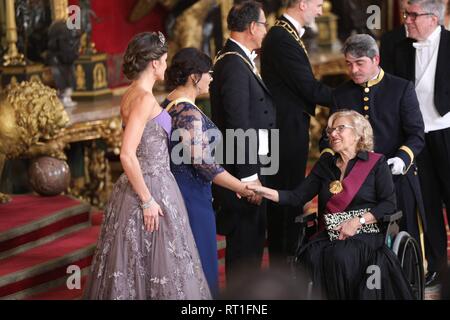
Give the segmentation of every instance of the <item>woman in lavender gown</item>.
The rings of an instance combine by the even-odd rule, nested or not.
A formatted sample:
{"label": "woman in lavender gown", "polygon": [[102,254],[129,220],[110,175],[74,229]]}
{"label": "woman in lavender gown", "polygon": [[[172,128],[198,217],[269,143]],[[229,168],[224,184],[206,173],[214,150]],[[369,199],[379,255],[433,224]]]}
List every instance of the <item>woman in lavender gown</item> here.
{"label": "woman in lavender gown", "polygon": [[171,132],[171,118],[158,104],[152,92],[155,81],[163,79],[166,67],[167,45],[164,36],[160,33],[140,33],[129,44],[124,57],[123,72],[133,82],[121,101],[121,114],[124,126],[124,131],[120,159],[125,172],[116,183],[105,211],[105,218],[92,264],[90,277],[85,293],[86,299],[210,299],[211,295],[201,265],[195,242],[189,224],[186,208],[175,179],[170,170],[168,147],[168,138]]}

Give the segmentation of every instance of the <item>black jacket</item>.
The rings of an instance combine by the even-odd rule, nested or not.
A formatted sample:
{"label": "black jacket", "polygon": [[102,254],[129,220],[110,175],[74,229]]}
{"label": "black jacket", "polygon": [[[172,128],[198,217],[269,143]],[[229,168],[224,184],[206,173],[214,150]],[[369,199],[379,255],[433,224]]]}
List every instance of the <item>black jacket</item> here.
{"label": "black jacket", "polygon": [[[245,131],[251,129],[274,129],[276,124],[275,108],[273,104],[271,95],[262,80],[254,73],[252,69],[240,56],[234,55],[226,55],[215,64],[213,71],[213,81],[210,87],[211,109],[212,119],[221,131],[223,135],[224,146],[228,144],[226,133],[226,129],[241,129]],[[236,160],[237,148],[242,149],[244,146],[235,144],[235,160],[234,164],[225,164],[224,167],[233,175],[240,179],[259,173],[260,164],[252,164],[248,161],[250,156],[257,156],[259,141],[258,139],[258,146],[251,146],[247,143],[245,144],[245,150],[246,159],[245,164],[237,164]],[[240,47],[229,39],[219,55],[228,52],[237,52],[251,64],[248,58]],[[226,152],[224,147],[224,159],[226,159]]]}
{"label": "black jacket", "polygon": [[[351,80],[340,86],[333,92],[334,102],[330,113],[334,113],[340,109],[347,109],[354,110],[365,116],[371,124],[374,132],[375,152],[384,154],[387,158],[400,157],[404,162],[407,168],[410,167],[414,159],[421,151],[424,145],[424,125],[413,83],[392,75],[386,72],[380,82],[368,88],[370,92],[365,92],[366,88],[356,84]],[[413,159],[411,156],[406,150],[410,150],[413,155]],[[323,149],[327,145],[322,143],[321,146]],[[322,141],[327,140],[324,134]]]}
{"label": "black jacket", "polygon": [[[435,80],[435,87],[434,102],[438,112],[442,117],[450,111],[450,63],[449,59],[450,55],[450,31],[445,30],[443,26],[442,28]],[[415,82],[415,57],[416,49],[412,46],[414,40],[407,38],[398,43],[390,62],[394,66],[393,73],[394,74],[405,79]]]}
{"label": "black jacket", "polygon": [[381,38],[380,45],[380,55],[381,61],[380,63],[383,69],[387,72],[393,74],[394,70],[394,62],[392,58],[395,54],[395,50],[399,43],[406,39],[406,30],[405,25],[402,25],[390,31],[383,34]]}
{"label": "black jacket", "polygon": [[[331,102],[331,89],[315,79],[309,59],[306,53],[292,35],[282,28],[274,26],[270,29],[265,38],[262,45],[261,60],[261,70],[263,79],[274,97],[278,111],[277,116],[281,115],[282,118],[295,116],[296,113],[301,113],[305,112],[314,117],[316,105],[330,106]],[[289,23],[296,33],[295,27],[283,16],[278,19]]]}

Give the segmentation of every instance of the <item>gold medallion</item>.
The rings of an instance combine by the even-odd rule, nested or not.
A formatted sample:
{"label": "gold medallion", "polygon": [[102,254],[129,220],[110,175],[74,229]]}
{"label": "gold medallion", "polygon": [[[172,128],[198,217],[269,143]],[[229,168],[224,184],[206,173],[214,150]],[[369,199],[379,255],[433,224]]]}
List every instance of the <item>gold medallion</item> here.
{"label": "gold medallion", "polygon": [[341,182],[338,180],[334,180],[336,181],[331,182],[329,186],[329,191],[333,194],[335,195],[341,193],[343,191],[343,187]]}

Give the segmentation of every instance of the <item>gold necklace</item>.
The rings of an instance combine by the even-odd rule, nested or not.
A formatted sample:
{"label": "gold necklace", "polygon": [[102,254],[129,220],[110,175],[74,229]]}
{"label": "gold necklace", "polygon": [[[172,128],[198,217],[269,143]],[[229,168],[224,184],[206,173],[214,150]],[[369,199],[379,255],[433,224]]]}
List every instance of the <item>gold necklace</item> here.
{"label": "gold necklace", "polygon": [[290,24],[286,22],[281,20],[277,20],[274,25],[274,26],[283,28],[284,29],[290,34],[292,35],[294,39],[298,42],[303,49],[309,59],[309,55],[305,45],[304,44],[302,40],[296,31],[292,28]]}

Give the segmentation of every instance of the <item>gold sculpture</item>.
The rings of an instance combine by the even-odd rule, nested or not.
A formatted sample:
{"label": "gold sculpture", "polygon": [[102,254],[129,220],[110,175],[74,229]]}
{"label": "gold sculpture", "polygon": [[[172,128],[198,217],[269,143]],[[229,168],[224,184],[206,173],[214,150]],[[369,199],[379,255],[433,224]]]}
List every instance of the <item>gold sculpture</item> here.
{"label": "gold sculpture", "polygon": [[183,12],[177,19],[174,27],[173,34],[177,36],[169,42],[169,62],[172,56],[181,49],[187,47],[194,47],[200,49],[203,37],[203,33],[202,32],[204,20],[205,20],[209,11],[220,0],[199,0],[194,4]]}
{"label": "gold sculpture", "polygon": [[51,0],[50,2],[51,6],[52,18],[53,22],[60,20],[67,20],[68,16],[68,0]]}
{"label": "gold sculpture", "polygon": [[[175,54],[180,49],[186,47],[194,47],[200,49],[202,40],[202,28],[206,17],[210,9],[215,5],[219,4],[221,8],[223,39],[228,38],[229,34],[227,27],[226,17],[233,4],[233,0],[199,0],[183,12],[176,20],[173,32],[175,38],[170,40],[169,55],[169,62],[171,59],[171,55]],[[129,18],[130,22],[135,22],[147,15],[157,3],[162,5],[169,10],[173,8],[179,0],[139,0],[133,9]]]}
{"label": "gold sculpture", "polygon": [[323,5],[323,15],[315,19],[319,30],[318,35],[318,39],[317,41],[319,46],[330,47],[337,42],[337,23],[338,17],[331,12],[332,8],[330,1],[325,1]]}
{"label": "gold sculpture", "polygon": [[[25,81],[18,84],[11,84],[4,95],[0,99],[0,178],[5,159],[19,157],[34,157],[40,155],[47,155],[61,159],[65,159],[65,155],[62,151],[63,145],[57,141],[52,139],[65,127],[69,121],[68,116],[63,106],[58,98],[55,90],[45,86],[39,81]],[[0,203],[9,201],[9,197],[0,193]]]}
{"label": "gold sculpture", "polygon": [[14,0],[6,0],[5,6],[6,16],[5,14],[6,22],[6,38],[8,47],[7,52],[3,57],[4,61],[2,66],[22,66],[26,64],[24,54],[19,53],[16,45],[17,41],[17,31],[15,17],[15,13]]}

